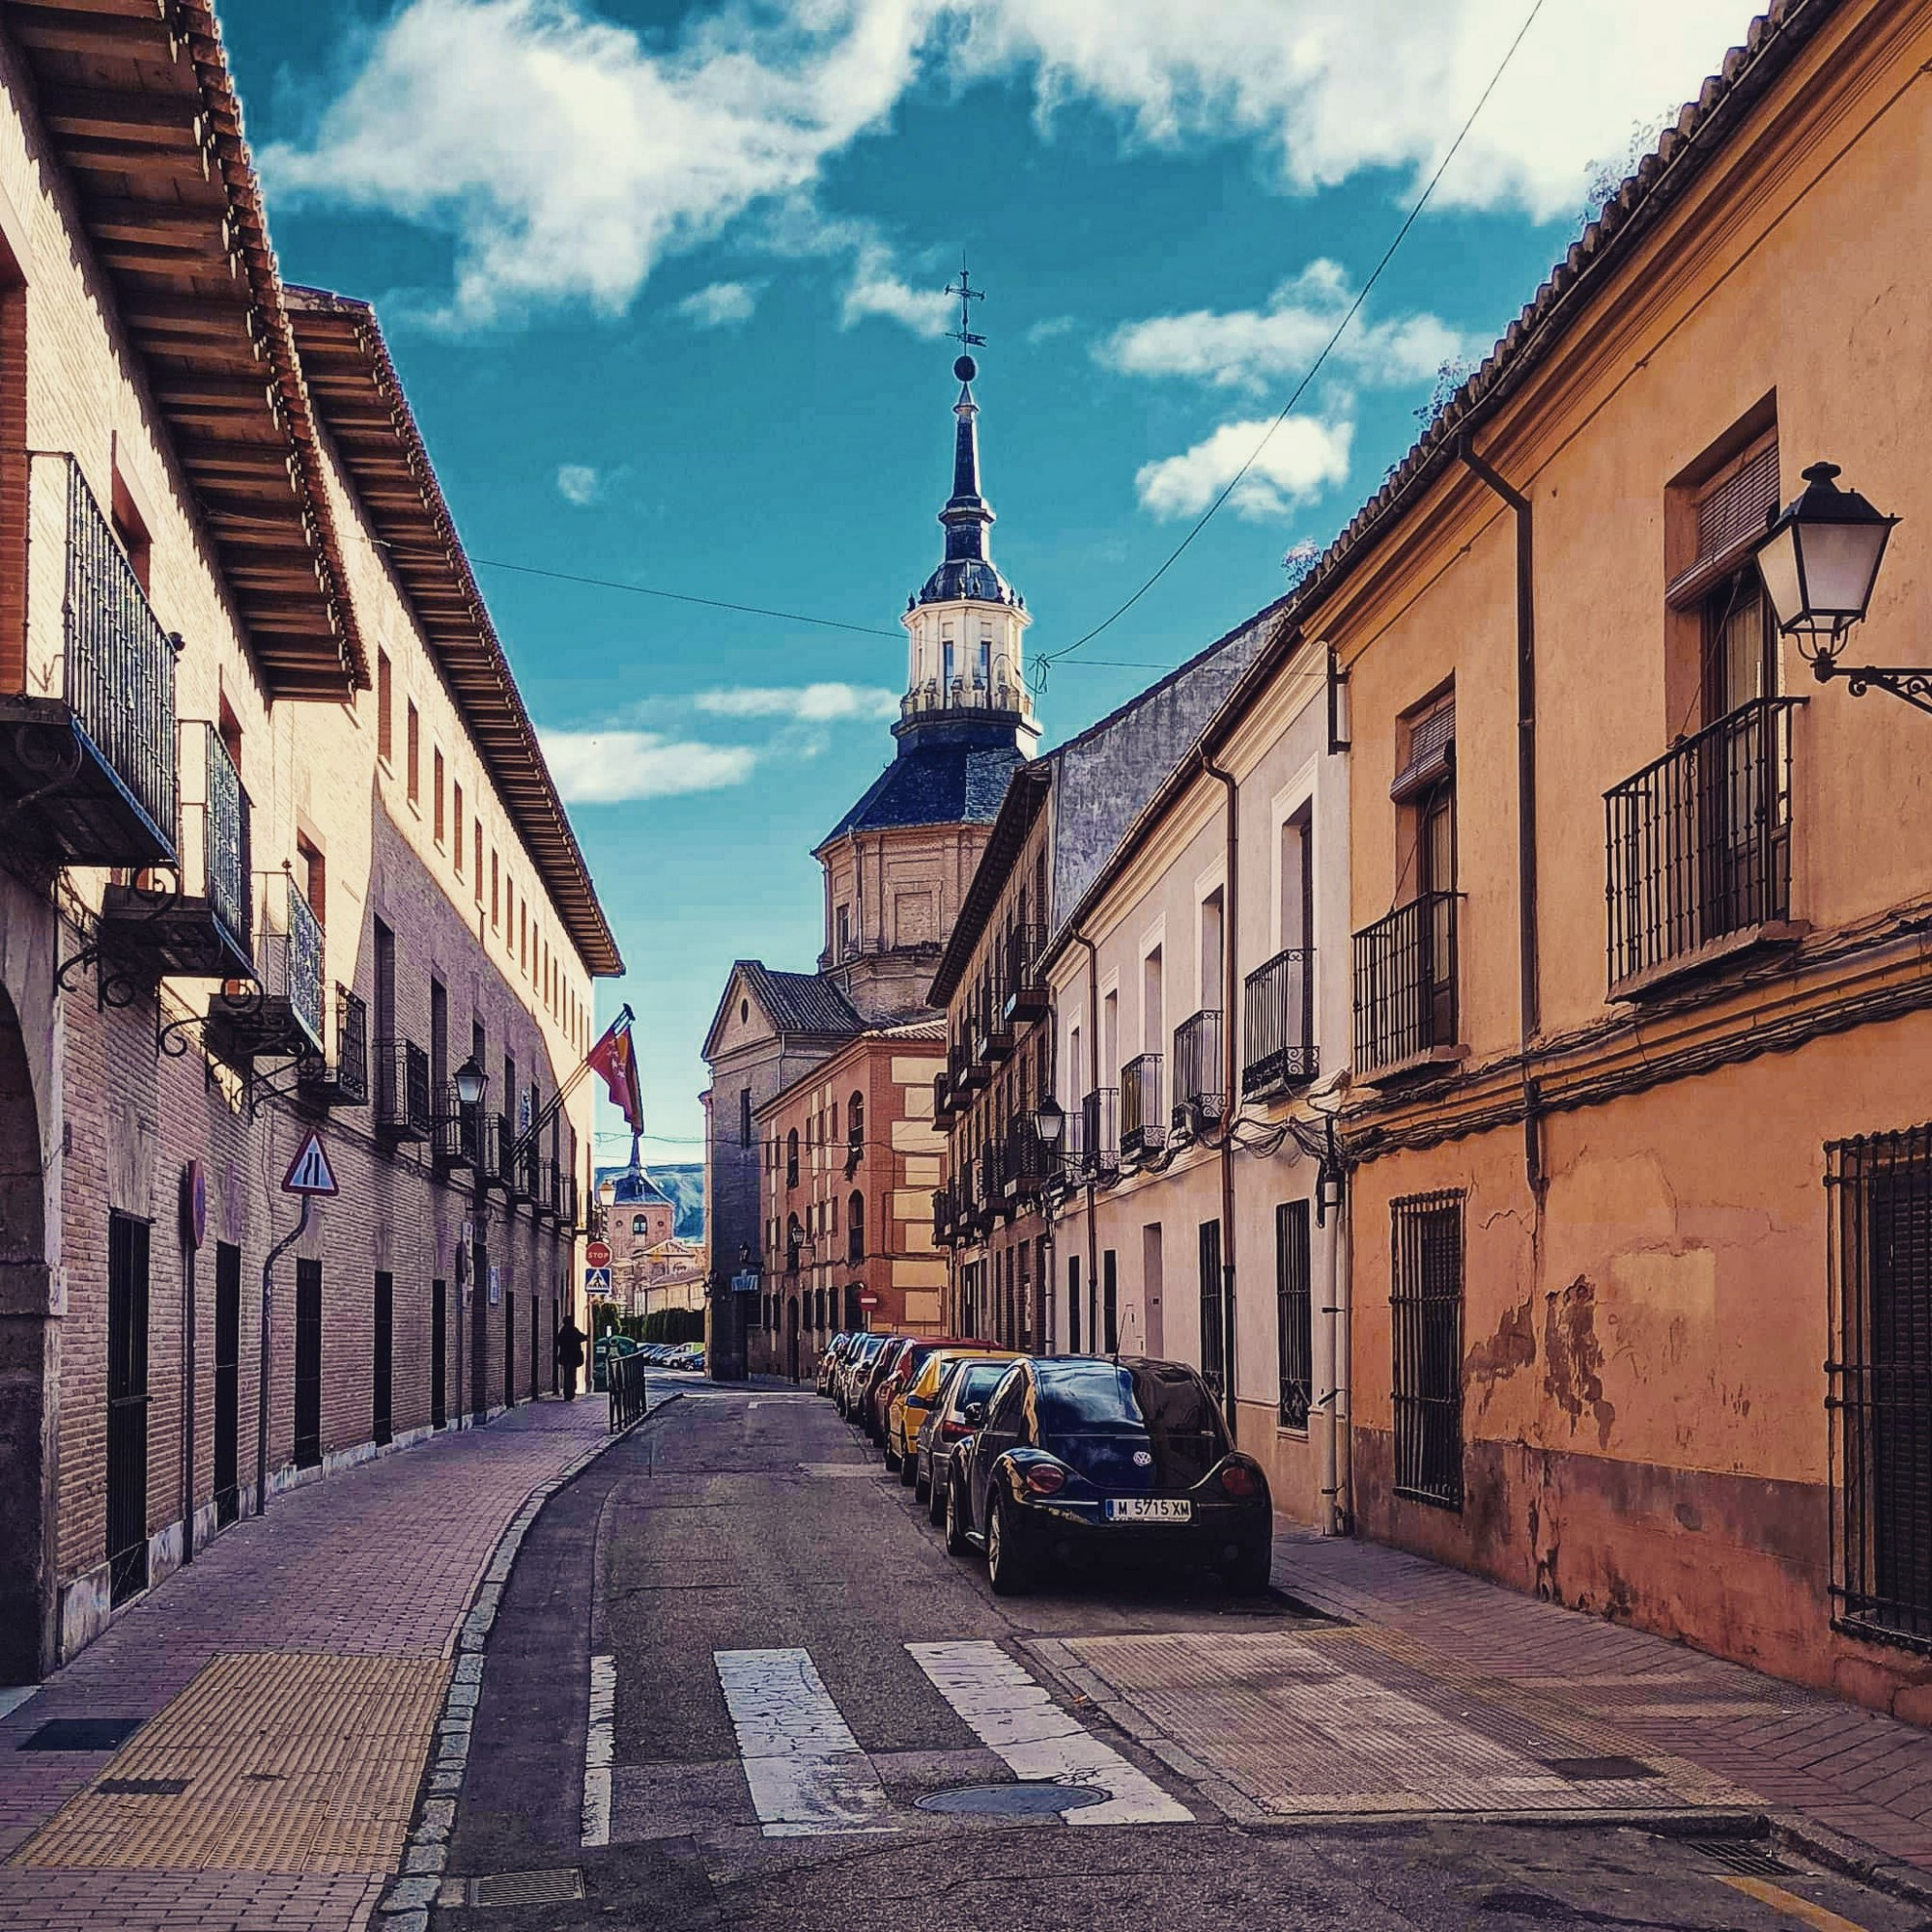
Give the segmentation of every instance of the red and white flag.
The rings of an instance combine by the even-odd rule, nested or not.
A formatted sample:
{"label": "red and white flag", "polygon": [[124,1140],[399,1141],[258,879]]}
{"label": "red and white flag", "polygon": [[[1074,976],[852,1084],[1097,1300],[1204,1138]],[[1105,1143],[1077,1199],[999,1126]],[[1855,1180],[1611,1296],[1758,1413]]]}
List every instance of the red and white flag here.
{"label": "red and white flag", "polygon": [[587,1053],[584,1064],[603,1077],[613,1104],[620,1110],[634,1134],[643,1131],[643,1107],[640,1078],[631,1036],[632,1015],[627,1006]]}

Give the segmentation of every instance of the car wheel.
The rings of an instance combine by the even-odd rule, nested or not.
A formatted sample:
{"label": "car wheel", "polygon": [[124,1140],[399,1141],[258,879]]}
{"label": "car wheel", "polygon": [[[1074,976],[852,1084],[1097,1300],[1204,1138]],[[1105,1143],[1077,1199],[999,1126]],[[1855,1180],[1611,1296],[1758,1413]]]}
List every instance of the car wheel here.
{"label": "car wheel", "polygon": [[898,1460],[898,1473],[901,1486],[907,1488],[914,1488],[916,1484],[916,1454],[909,1453],[902,1448]]}
{"label": "car wheel", "polygon": [[890,1471],[896,1470],[900,1465],[901,1460],[895,1447],[889,1433],[882,1440],[882,1450],[885,1468]]}
{"label": "car wheel", "polygon": [[1031,1585],[1033,1578],[1033,1563],[1021,1547],[1005,1498],[995,1497],[987,1529],[988,1580],[995,1595],[1006,1596],[1023,1594]]}
{"label": "car wheel", "polygon": [[949,1483],[944,1507],[945,1547],[948,1553],[954,1556],[968,1555],[971,1547],[966,1540],[966,1526],[965,1512],[957,1481]]}
{"label": "car wheel", "polygon": [[923,1503],[928,1502],[931,1492],[931,1484],[929,1478],[923,1471],[923,1465],[916,1456],[913,1465],[912,1483],[916,1501]]}

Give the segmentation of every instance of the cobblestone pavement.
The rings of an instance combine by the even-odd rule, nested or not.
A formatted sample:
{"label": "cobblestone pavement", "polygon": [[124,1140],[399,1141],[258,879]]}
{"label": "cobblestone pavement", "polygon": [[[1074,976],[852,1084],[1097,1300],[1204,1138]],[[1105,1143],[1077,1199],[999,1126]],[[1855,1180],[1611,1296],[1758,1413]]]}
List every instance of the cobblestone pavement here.
{"label": "cobblestone pavement", "polygon": [[1612,1721],[1621,1732],[1747,1792],[1773,1812],[1861,1841],[1887,1861],[1932,1873],[1932,1732],[1693,1651],[1682,1644],[1537,1600],[1448,1567],[1377,1545],[1289,1530],[1276,1537],[1275,1582],[1315,1607],[1399,1634],[1435,1656],[1463,1682],[1533,1696],[1546,1708],[1569,1708],[1581,1719]]}
{"label": "cobblestone pavement", "polygon": [[[400,1807],[404,1825],[429,1742],[427,1721],[409,1737],[407,1767],[390,1751],[372,1754],[380,1804],[359,1816],[375,1851],[344,1859],[337,1833],[282,1832],[279,1852],[236,1867],[233,1835],[185,1829],[180,1861],[156,1849],[152,1811],[168,1801],[165,1790],[99,1794],[99,1779],[127,1771],[149,1785],[156,1769],[193,1773],[198,1728],[214,1747],[210,1756],[288,1806],[292,1783],[338,1793],[367,1726],[353,1697],[316,1695],[317,1677],[355,1672],[327,1660],[394,1660],[393,1670],[441,1686],[458,1627],[499,1537],[531,1491],[606,1440],[606,1403],[543,1401],[273,1498],[267,1518],[242,1520],[124,1614],[92,1645],[0,1723],[0,1927],[172,1932],[349,1932],[364,1923],[394,1862],[384,1814]],[[111,1750],[21,1750],[20,1746],[49,1719],[154,1719],[179,1697],[171,1736],[178,1752],[165,1766],[135,1760],[145,1738],[167,1739],[168,1724],[137,1734],[120,1764]],[[229,1719],[273,1740],[242,1759],[228,1747]],[[261,1684],[278,1678],[289,1687],[264,1721]],[[269,1652],[291,1662],[255,1668],[245,1661]],[[96,1829],[115,1806],[126,1812],[116,1830]]]}

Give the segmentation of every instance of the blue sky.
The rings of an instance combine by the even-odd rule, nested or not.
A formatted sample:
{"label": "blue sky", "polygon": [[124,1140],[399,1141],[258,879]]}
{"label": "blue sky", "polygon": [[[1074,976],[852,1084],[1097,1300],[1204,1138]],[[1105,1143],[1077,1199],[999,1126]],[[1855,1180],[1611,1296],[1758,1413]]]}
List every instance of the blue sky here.
{"label": "blue sky", "polygon": [[[1033,610],[1036,655],[1086,632],[1145,580],[1256,443],[1383,249],[1525,19],[1521,0],[800,0],[688,5],[629,0],[232,0],[223,18],[285,275],[373,298],[631,967],[598,1001],[637,1009],[654,1159],[696,1157],[701,1037],[733,956],[809,968],[821,938],[816,842],[890,756],[889,701],[905,677],[897,612],[937,558],[953,395],[943,287],[966,246],[980,286],[981,437],[997,559]],[[1576,234],[1595,178],[1622,167],[1748,25],[1731,0],[1545,0],[1500,83],[1353,328],[1236,496],[1149,598],[1053,673],[1038,701],[1047,742],[1072,733],[1280,593],[1290,548],[1327,540],[1408,444],[1442,362],[1479,357]],[[728,613],[510,572],[507,562],[841,620],[850,631]]]}

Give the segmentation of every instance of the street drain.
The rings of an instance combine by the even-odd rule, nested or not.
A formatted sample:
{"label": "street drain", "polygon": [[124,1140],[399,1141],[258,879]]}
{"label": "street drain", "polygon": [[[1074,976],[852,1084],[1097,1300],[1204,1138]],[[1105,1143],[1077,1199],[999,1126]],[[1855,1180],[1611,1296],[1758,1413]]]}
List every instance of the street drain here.
{"label": "street drain", "polygon": [[1688,1839],[1682,1841],[1690,1849],[1736,1873],[1754,1875],[1778,1875],[1791,1873],[1793,1867],[1781,1861],[1756,1841],[1734,1839]]}
{"label": "street drain", "polygon": [[1654,1767],[1628,1755],[1601,1755],[1596,1756],[1566,1757],[1544,1760],[1546,1768],[1570,1780],[1583,1782],[1652,1779],[1662,1776]]}
{"label": "street drain", "polygon": [[138,1718],[71,1718],[45,1720],[16,1747],[21,1750],[80,1751],[116,1749],[142,1725],[145,1719]]}
{"label": "street drain", "polygon": [[93,1787],[96,1792],[106,1795],[151,1796],[179,1796],[187,1789],[190,1779],[185,1776],[165,1776],[161,1777],[118,1777],[101,1779]]}
{"label": "street drain", "polygon": [[582,1868],[555,1868],[483,1876],[469,1880],[469,1904],[478,1907],[549,1904],[583,1898],[584,1894]]}
{"label": "street drain", "polygon": [[1101,1789],[1046,1782],[1024,1782],[968,1787],[934,1793],[916,1801],[916,1807],[929,1812],[1015,1817],[1054,1815],[1107,1802],[1112,1794]]}

